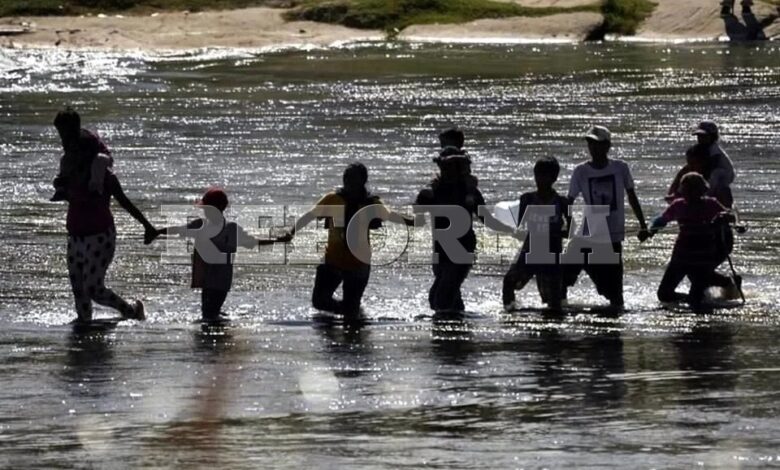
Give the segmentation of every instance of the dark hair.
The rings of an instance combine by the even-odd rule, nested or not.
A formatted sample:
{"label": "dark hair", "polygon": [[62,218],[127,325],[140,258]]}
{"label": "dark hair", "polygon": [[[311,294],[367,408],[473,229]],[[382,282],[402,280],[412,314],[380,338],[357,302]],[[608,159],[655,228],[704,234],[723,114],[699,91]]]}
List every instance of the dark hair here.
{"label": "dark hair", "polygon": [[704,177],[700,173],[694,172],[688,172],[680,179],[680,190],[684,196],[690,196],[696,198],[703,197],[707,192],[709,188],[708,184]]}
{"label": "dark hair", "polygon": [[[368,171],[365,165],[359,162],[355,162],[348,165],[343,173],[343,186],[336,192],[345,199],[345,226],[347,226],[356,213],[364,206],[375,203],[376,199],[368,190],[365,186],[368,181]],[[355,182],[359,183],[361,188],[348,188],[354,190],[348,192],[347,183],[351,178],[355,178]],[[326,222],[326,227],[330,228],[330,224]],[[373,222],[370,228],[375,228]]]}
{"label": "dark hair", "polygon": [[460,149],[464,146],[465,140],[465,136],[462,130],[456,127],[452,127],[443,131],[439,134],[439,138],[441,147],[444,148],[450,146]]}
{"label": "dark hair", "polygon": [[353,162],[347,166],[343,173],[343,181],[346,186],[347,179],[353,177],[364,185],[368,182],[368,171],[365,165],[360,162]]}
{"label": "dark hair", "polygon": [[686,158],[696,158],[705,159],[709,157],[710,153],[709,146],[700,144],[696,144],[689,147],[686,151]]}
{"label": "dark hair", "polygon": [[56,129],[67,130],[73,132],[78,132],[81,127],[81,122],[80,115],[72,108],[69,106],[63,110],[58,112],[53,123]]}
{"label": "dark hair", "polygon": [[688,163],[692,160],[696,161],[702,165],[701,174],[707,179],[710,175],[713,169],[713,163],[710,157],[710,149],[708,145],[696,144],[689,147],[686,151],[686,159]]}
{"label": "dark hair", "polygon": [[556,158],[552,157],[542,157],[536,161],[533,171],[534,171],[534,175],[548,175],[556,179],[560,172],[560,165]]}

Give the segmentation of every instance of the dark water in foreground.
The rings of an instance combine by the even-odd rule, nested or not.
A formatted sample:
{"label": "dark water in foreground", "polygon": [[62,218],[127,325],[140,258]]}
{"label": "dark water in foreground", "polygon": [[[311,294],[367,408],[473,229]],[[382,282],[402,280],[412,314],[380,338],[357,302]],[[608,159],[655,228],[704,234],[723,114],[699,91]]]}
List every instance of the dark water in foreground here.
{"label": "dark water in foreground", "polygon": [[[0,52],[0,255],[0,466],[11,468],[244,467],[547,467],[744,468],[777,465],[780,460],[780,351],[776,300],[780,286],[779,244],[774,237],[780,221],[778,134],[780,94],[780,50],[772,43],[759,46],[701,45],[661,46],[628,45],[480,47],[367,47],[260,54],[237,51],[184,56],[8,50]],[[690,140],[685,129],[701,117],[712,117],[725,127],[725,147],[739,168],[736,196],[750,232],[739,239],[735,262],[744,275],[748,305],[700,316],[660,309],[654,295],[673,237],[657,237],[649,244],[626,243],[626,295],[629,312],[617,320],[579,313],[553,320],[532,312],[501,315],[498,277],[506,266],[481,265],[466,283],[466,303],[473,316],[466,324],[435,326],[423,319],[430,268],[398,264],[375,269],[366,297],[367,314],[382,320],[358,333],[312,326],[308,302],[313,266],[241,267],[227,307],[235,321],[228,330],[205,332],[190,323],[198,316],[198,296],[187,288],[188,267],[160,263],[161,246],[142,247],[137,227],[123,214],[117,220],[122,239],[110,282],[119,293],[145,298],[151,321],[106,330],[74,331],[66,323],[73,317],[64,263],[63,206],[45,202],[58,157],[55,133],[49,126],[54,110],[67,102],[75,104],[115,150],[118,172],[127,192],[158,223],[162,204],[188,203],[215,181],[228,188],[234,204],[308,204],[338,184],[343,165],[358,158],[370,166],[372,187],[394,206],[406,206],[432,173],[433,130],[455,120],[468,129],[476,172],[489,202],[510,199],[532,186],[531,167],[538,155],[555,155],[565,167],[558,187],[564,192],[571,169],[585,154],[579,136],[593,122],[603,122],[616,133],[616,154],[630,162],[647,214],[661,210],[663,193]],[[577,304],[601,302],[585,279],[569,295]],[[539,305],[532,285],[519,297],[528,307]]]}

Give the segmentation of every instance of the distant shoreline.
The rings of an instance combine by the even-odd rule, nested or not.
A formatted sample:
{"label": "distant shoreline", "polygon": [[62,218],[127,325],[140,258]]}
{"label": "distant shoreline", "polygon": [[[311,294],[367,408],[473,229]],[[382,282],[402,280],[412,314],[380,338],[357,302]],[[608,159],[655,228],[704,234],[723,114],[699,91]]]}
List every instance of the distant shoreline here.
{"label": "distant shoreline", "polygon": [[[28,17],[0,19],[0,48],[30,47],[54,47],[66,49],[150,50],[190,50],[208,48],[243,48],[252,49],[315,46],[324,47],[342,43],[387,40],[387,34],[379,30],[367,30],[309,21],[285,21],[285,9],[257,7],[244,9],[220,11],[158,13],[142,16],[105,15],[72,17]],[[603,22],[603,16],[594,12],[576,12],[537,17],[519,17],[479,20],[463,24],[414,25],[404,29],[393,39],[407,42],[488,43],[582,42]],[[728,23],[719,16],[718,2],[706,0],[659,0],[657,10],[639,29],[636,35],[616,39],[641,42],[715,42],[729,39]],[[762,31],[767,39],[780,38],[780,22],[772,21]],[[768,18],[775,13],[776,8],[756,1],[756,17]],[[699,16],[690,20],[677,12],[686,4]],[[731,27],[739,26],[740,17],[734,17]],[[707,2],[707,9],[703,9],[699,2]]]}

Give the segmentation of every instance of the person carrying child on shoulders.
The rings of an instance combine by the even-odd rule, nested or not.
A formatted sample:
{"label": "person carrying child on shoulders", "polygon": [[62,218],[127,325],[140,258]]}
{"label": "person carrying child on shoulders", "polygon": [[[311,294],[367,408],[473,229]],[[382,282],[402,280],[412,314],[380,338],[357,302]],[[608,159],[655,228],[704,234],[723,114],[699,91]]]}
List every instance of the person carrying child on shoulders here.
{"label": "person carrying child on shoulders", "polygon": [[[687,301],[695,310],[700,308],[707,288],[713,285],[729,288],[735,288],[733,280],[716,272],[716,268],[724,261],[728,250],[722,237],[723,226],[735,220],[728,210],[714,198],[707,195],[708,185],[704,177],[700,173],[690,172],[682,177],[680,183],[681,197],[673,201],[662,214],[653,220],[651,228],[651,236],[673,221],[679,222],[680,230],[674,246],[671,259],[666,269],[658,290],[658,297],[661,302]],[[691,283],[690,292],[686,295],[678,293],[674,290],[687,275]]]}
{"label": "person carrying child on shoulders", "polygon": [[697,143],[706,149],[708,154],[706,158],[707,175],[703,175],[708,183],[709,187],[708,191],[708,195],[717,198],[723,202],[727,202],[726,207],[731,208],[733,201],[730,187],[734,182],[736,177],[736,173],[731,159],[720,144],[720,131],[718,126],[714,121],[706,120],[701,122],[693,129],[692,133],[697,139]]}
{"label": "person carrying child on shoulders", "polygon": [[250,249],[260,246],[289,241],[289,237],[281,237],[275,240],[259,240],[250,235],[237,223],[227,221],[223,215],[229,203],[227,195],[221,188],[211,187],[195,205],[204,210],[204,217],[196,219],[185,225],[157,229],[156,236],[165,234],[194,239],[194,252],[192,258],[192,277],[191,288],[201,288],[201,302],[202,320],[206,322],[216,322],[226,320],[226,316],[222,311],[222,307],[232,286],[233,274],[233,258],[238,246]]}
{"label": "person carrying child on shoulders", "polygon": [[666,198],[667,202],[671,202],[680,196],[679,189],[680,179],[686,174],[692,172],[700,173],[709,183],[709,187],[707,195],[715,198],[724,206],[731,209],[734,203],[733,196],[730,186],[734,179],[735,175],[731,161],[725,153],[717,143],[717,127],[712,122],[709,126],[707,121],[700,123],[698,132],[710,132],[714,134],[697,134],[699,142],[686,150],[686,164],[679,170],[671,184]]}
{"label": "person carrying child on shoulders", "polygon": [[104,176],[107,170],[113,167],[113,158],[109,149],[99,136],[94,132],[81,128],[81,119],[78,113],[72,108],[68,107],[56,115],[54,125],[57,130],[61,140],[64,153],[60,160],[58,173],[53,182],[55,193],[49,200],[53,202],[68,200],[67,188],[75,173],[84,161],[91,160],[89,167],[89,178],[87,187],[89,191],[102,195],[104,187]]}
{"label": "person carrying child on shoulders", "polygon": [[[510,312],[518,308],[515,299],[515,291],[523,288],[532,278],[536,277],[536,283],[542,301],[554,310],[559,310],[565,297],[561,266],[558,256],[562,251],[563,239],[567,234],[570,221],[568,199],[555,192],[554,185],[560,172],[560,165],[554,157],[545,157],[537,161],[534,167],[534,176],[537,190],[521,194],[518,215],[518,224],[524,221],[529,232],[516,259],[504,277],[502,297],[505,311]],[[531,243],[529,238],[547,235],[549,239],[549,253],[555,254],[556,258],[552,263],[546,264],[534,263],[527,259]],[[527,209],[534,206],[553,206],[553,215],[534,214],[534,210]],[[541,243],[533,241],[535,248]]]}
{"label": "person carrying child on shoulders", "polygon": [[[479,218],[487,227],[500,232],[515,235],[515,228],[506,225],[493,217],[489,212],[479,210],[486,204],[483,196],[478,187],[478,180],[471,172],[471,159],[465,151],[455,146],[447,146],[442,149],[437,157],[433,159],[440,171],[427,186],[418,193],[413,207],[416,214],[430,213],[434,230],[443,231],[455,224],[442,210],[455,209],[465,217],[466,229],[465,233],[454,241],[462,248],[462,252],[455,254],[448,252],[441,240],[434,238],[433,248],[435,260],[432,267],[434,280],[429,292],[429,306],[436,314],[457,315],[462,314],[465,309],[460,288],[465,281],[473,265],[477,241],[473,225],[474,216]],[[444,139],[440,137],[442,143],[454,143]]]}

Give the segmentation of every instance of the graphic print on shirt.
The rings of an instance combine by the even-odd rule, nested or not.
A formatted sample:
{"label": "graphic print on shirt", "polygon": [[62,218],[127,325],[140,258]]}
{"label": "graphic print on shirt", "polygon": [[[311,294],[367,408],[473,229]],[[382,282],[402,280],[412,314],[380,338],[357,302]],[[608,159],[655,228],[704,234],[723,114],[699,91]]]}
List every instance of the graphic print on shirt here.
{"label": "graphic print on shirt", "polygon": [[590,202],[592,205],[609,206],[611,214],[617,210],[617,187],[614,174],[588,178],[588,183],[590,195]]}

